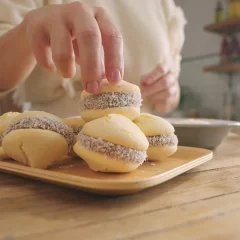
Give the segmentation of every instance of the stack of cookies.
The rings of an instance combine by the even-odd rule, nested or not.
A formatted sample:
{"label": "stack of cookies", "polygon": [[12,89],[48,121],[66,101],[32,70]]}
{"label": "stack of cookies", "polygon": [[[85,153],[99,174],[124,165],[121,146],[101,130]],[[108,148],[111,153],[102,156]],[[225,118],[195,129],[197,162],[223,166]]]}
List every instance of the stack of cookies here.
{"label": "stack of cookies", "polygon": [[7,156],[25,165],[32,167],[45,169],[60,158],[67,155],[83,159],[93,171],[123,173],[134,171],[147,160],[152,161],[161,161],[166,159],[177,150],[178,140],[174,132],[173,126],[167,121],[162,118],[148,114],[140,113],[140,109],[142,100],[140,90],[138,86],[122,81],[112,86],[107,80],[103,80],[98,94],[90,94],[85,91],[81,92],[80,103],[80,115],[62,119],[48,113],[35,111],[14,114],[8,113],[9,117],[1,116],[5,121],[5,125],[1,128],[4,123],[0,117],[1,142],[2,156]]}
{"label": "stack of cookies", "polygon": [[129,172],[134,170],[140,166],[147,159],[151,161],[160,161],[164,160],[171,155],[177,150],[178,140],[174,132],[173,126],[167,121],[162,118],[148,114],[140,113],[140,109],[142,100],[141,93],[139,87],[130,83],[123,81],[115,85],[110,84],[104,79],[98,94],[90,94],[84,91],[81,94],[80,104],[81,116],[86,122],[82,130],[78,136],[77,141],[74,146],[74,151],[80,158],[84,159],[92,170],[104,172]]}

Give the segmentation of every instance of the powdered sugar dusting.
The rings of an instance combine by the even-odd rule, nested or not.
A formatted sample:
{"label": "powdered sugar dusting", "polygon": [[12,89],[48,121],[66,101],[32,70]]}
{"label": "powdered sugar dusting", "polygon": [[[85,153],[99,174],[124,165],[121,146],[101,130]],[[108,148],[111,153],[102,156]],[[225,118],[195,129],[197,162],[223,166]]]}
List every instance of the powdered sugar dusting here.
{"label": "powdered sugar dusting", "polygon": [[80,110],[83,111],[93,109],[102,109],[118,107],[140,107],[142,101],[141,94],[136,92],[105,92],[107,93],[102,93],[88,96],[81,100],[80,101]]}
{"label": "powdered sugar dusting", "polygon": [[21,118],[14,121],[10,123],[10,124],[7,128],[4,133],[4,136],[11,132],[12,131],[20,129],[36,129],[49,130],[58,133],[64,137],[68,143],[69,148],[69,152],[70,151],[74,143],[74,134],[72,128],[59,121],[55,119],[50,117],[36,116],[30,116],[22,118]]}
{"label": "powdered sugar dusting", "polygon": [[174,134],[161,134],[163,135],[149,136],[147,137],[150,146],[174,146],[178,144],[178,139],[176,135]]}
{"label": "powdered sugar dusting", "polygon": [[86,135],[81,132],[78,136],[78,141],[85,147],[91,150],[105,155],[110,157],[115,158],[122,160],[128,161],[131,163],[142,164],[145,160],[147,157],[146,151],[141,151],[125,147],[115,144],[106,141],[101,138],[94,138]]}

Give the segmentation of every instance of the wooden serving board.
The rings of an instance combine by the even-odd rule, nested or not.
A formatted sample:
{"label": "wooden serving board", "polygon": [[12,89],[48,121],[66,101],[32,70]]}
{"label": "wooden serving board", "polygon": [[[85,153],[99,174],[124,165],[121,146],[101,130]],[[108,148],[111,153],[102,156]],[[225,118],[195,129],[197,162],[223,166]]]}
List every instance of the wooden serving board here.
{"label": "wooden serving board", "polygon": [[90,170],[85,162],[80,159],[76,159],[64,158],[47,170],[37,169],[21,165],[12,160],[4,159],[0,160],[0,171],[35,179],[60,185],[81,189],[85,191],[92,192],[100,194],[121,195],[134,193],[160,184],[181,174],[212,159],[213,155],[211,151],[205,149],[186,147],[182,147],[180,146],[175,154],[174,154],[166,160],[161,162],[146,162],[136,170],[130,173],[119,174],[105,173],[100,173]]}

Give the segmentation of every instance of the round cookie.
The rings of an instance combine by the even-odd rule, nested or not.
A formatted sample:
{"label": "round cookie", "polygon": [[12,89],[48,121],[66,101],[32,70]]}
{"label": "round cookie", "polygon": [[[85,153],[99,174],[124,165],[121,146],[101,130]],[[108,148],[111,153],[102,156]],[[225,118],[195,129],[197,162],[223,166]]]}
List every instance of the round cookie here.
{"label": "round cookie", "polygon": [[72,117],[64,118],[63,121],[65,124],[72,128],[75,135],[78,135],[79,133],[82,129],[85,123],[85,122],[82,118],[81,116],[74,116]]}
{"label": "round cookie", "polygon": [[11,121],[17,116],[21,113],[18,112],[8,112],[0,116],[0,158],[8,158],[7,154],[4,151],[2,147],[2,143],[3,135],[5,130],[8,126]]}
{"label": "round cookie", "polygon": [[106,116],[92,121],[85,124],[82,130],[78,136],[78,140],[74,147],[75,153],[85,160],[91,169],[95,171],[106,172],[113,172],[118,173],[131,172],[140,166],[145,160],[147,156],[146,151],[148,147],[148,140],[138,127],[130,120],[122,115],[114,114],[110,114]]}
{"label": "round cookie", "polygon": [[44,112],[33,111],[35,112],[25,112],[17,116],[9,125],[5,131],[2,142],[3,150],[8,156],[21,163],[28,166],[42,169],[46,168],[54,162],[58,160],[69,152],[74,142],[74,135],[72,129],[63,123],[62,119],[61,119],[51,114]]}
{"label": "round cookie", "polygon": [[0,133],[3,133],[11,121],[21,113],[18,112],[7,112],[0,116]]}
{"label": "round cookie", "polygon": [[[75,116],[71,117],[65,118],[63,120],[65,124],[72,128],[73,132],[75,136],[74,144],[76,143],[77,139],[77,135],[79,134],[83,127],[85,123],[85,121],[79,116]],[[69,152],[69,156],[74,157],[78,157],[73,150],[73,149]]]}
{"label": "round cookie", "polygon": [[123,115],[131,120],[135,119],[140,113],[140,109],[142,100],[141,95],[140,88],[137,86],[123,80],[118,83],[114,85],[110,84],[105,78],[100,85],[99,93],[95,94],[90,94],[84,90],[81,94],[80,105],[80,110],[82,118],[86,121],[89,121],[106,116],[111,113]]}
{"label": "round cookie", "polygon": [[15,117],[14,120],[15,120],[26,117],[32,117],[30,116],[37,117],[46,117],[56,119],[58,121],[63,122],[63,120],[57,116],[43,111],[25,111]]}
{"label": "round cookie", "polygon": [[173,126],[166,120],[160,117],[144,113],[143,112],[140,116],[133,121],[136,125],[140,128],[147,138],[149,142],[149,147],[147,151],[148,159],[149,160],[156,161],[160,161],[165,159],[177,151],[178,140],[176,135],[174,134],[175,130]]}

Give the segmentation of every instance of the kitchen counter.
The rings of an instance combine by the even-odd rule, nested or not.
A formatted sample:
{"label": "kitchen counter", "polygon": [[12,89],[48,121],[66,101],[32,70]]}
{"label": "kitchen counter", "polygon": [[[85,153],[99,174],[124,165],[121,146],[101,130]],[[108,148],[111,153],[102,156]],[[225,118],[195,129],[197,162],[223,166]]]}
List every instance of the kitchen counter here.
{"label": "kitchen counter", "polygon": [[231,133],[220,147],[214,153],[214,159],[188,172],[165,183],[134,195],[121,197],[102,197],[35,181],[12,176],[7,174],[0,173],[0,240],[63,240],[68,239],[75,240],[97,240],[101,239],[108,240],[121,239],[154,240],[162,239],[167,240],[208,240],[239,239],[240,231],[238,224],[240,220],[240,136]]}

